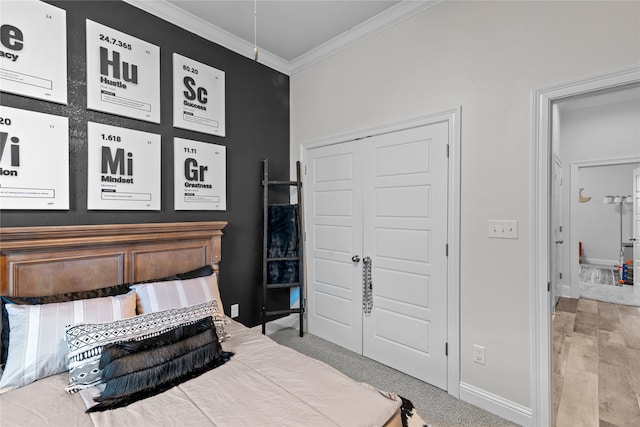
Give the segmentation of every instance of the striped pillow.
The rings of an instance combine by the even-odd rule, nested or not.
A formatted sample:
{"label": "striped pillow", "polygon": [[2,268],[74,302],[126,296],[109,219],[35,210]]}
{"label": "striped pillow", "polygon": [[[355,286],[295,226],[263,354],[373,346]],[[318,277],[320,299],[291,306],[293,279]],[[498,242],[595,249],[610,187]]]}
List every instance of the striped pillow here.
{"label": "striped pillow", "polygon": [[37,305],[22,305],[10,304],[6,305],[11,331],[7,361],[0,383],[0,394],[28,384],[42,378],[68,370],[68,349],[65,339],[65,328],[76,323],[89,322],[103,322],[135,316],[136,298],[134,290],[126,294],[116,296]]}
{"label": "striped pillow", "polygon": [[130,287],[138,292],[138,313],[140,314],[158,311],[173,308],[178,308],[201,303],[208,301],[215,300],[218,308],[219,313],[224,315],[224,311],[219,292],[217,274],[211,274],[211,275],[183,280],[164,281],[160,281],[141,284],[135,284]]}
{"label": "striped pillow", "polygon": [[186,307],[210,301],[215,301],[216,309],[213,316],[220,342],[230,337],[223,326],[226,322],[219,292],[217,274],[184,280],[166,281],[132,285],[131,288],[137,292],[137,307],[138,313],[143,314],[155,312],[169,309]]}

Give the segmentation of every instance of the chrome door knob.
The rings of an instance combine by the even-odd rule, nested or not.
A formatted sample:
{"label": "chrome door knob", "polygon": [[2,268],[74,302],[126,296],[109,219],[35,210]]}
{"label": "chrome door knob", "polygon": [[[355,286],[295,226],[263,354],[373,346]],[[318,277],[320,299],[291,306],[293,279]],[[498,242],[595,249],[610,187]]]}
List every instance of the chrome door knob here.
{"label": "chrome door knob", "polygon": [[360,256],[358,255],[354,255],[355,256],[352,256],[351,260],[353,261],[351,262],[358,263],[360,260]]}

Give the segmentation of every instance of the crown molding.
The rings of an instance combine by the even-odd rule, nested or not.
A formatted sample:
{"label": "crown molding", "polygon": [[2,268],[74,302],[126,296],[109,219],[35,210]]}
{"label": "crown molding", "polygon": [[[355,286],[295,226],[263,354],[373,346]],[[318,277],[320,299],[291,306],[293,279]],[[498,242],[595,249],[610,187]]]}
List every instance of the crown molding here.
{"label": "crown molding", "polygon": [[[260,48],[258,62],[287,75],[292,75],[387,29],[415,15],[440,3],[445,0],[405,0],[357,26],[291,61],[287,61],[268,51]],[[194,15],[185,11],[174,5],[163,0],[152,1],[138,0],[123,0],[123,1],[162,19],[248,58],[253,59],[254,55],[254,48],[253,44]]]}
{"label": "crown molding", "polygon": [[327,58],[345,50],[423,11],[433,7],[446,0],[404,0],[346,32],[341,34],[312,50],[299,56],[289,63],[291,75],[303,70]]}

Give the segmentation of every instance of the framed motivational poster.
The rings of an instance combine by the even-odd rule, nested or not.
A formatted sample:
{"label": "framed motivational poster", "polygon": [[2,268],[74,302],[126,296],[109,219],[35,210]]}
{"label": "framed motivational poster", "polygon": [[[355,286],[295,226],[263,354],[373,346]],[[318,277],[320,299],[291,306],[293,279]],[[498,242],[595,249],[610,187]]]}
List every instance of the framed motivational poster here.
{"label": "framed motivational poster", "polygon": [[13,108],[0,106],[0,209],[69,210],[69,131],[68,118]]}
{"label": "framed motivational poster", "polygon": [[161,210],[161,135],[98,123],[88,122],[88,163],[87,208],[91,210]]}
{"label": "framed motivational poster", "polygon": [[173,127],[190,130],[224,137],[226,132],[225,121],[225,72],[178,54],[173,53],[173,84],[174,102]]}
{"label": "framed motivational poster", "polygon": [[95,110],[160,124],[160,47],[90,20],[86,20],[87,78],[87,108]]}
{"label": "framed motivational poster", "polygon": [[43,2],[31,0],[3,1],[0,16],[0,90],[6,92],[67,105],[67,58],[66,11]]}
{"label": "framed motivational poster", "polygon": [[178,138],[174,138],[174,210],[226,210],[226,147],[219,145]]}

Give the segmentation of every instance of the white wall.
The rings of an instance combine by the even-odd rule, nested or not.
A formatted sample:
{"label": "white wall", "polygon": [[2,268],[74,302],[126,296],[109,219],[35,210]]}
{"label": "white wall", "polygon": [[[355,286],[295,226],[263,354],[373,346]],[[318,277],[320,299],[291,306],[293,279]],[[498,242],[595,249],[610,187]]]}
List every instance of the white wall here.
{"label": "white wall", "polygon": [[[587,262],[614,266],[619,262],[620,238],[620,209],[618,205],[603,204],[602,200],[605,195],[631,195],[633,190],[633,170],[640,166],[640,164],[611,165],[579,168],[577,187],[584,187],[586,194],[591,195],[592,199],[585,203],[579,203],[577,211],[578,231],[577,239],[583,243],[583,254]],[[627,242],[632,233],[632,204],[622,204],[622,241]]]}
{"label": "white wall", "polygon": [[[445,110],[457,105],[462,105],[461,284],[461,381],[517,405],[531,407],[531,305],[532,301],[530,216],[532,147],[531,138],[531,90],[601,72],[640,63],[640,2],[501,2],[447,1],[291,77],[291,161],[298,159],[300,143]],[[519,240],[488,239],[488,219],[514,219],[519,221]],[[486,346],[486,366],[472,362],[472,344]]]}

